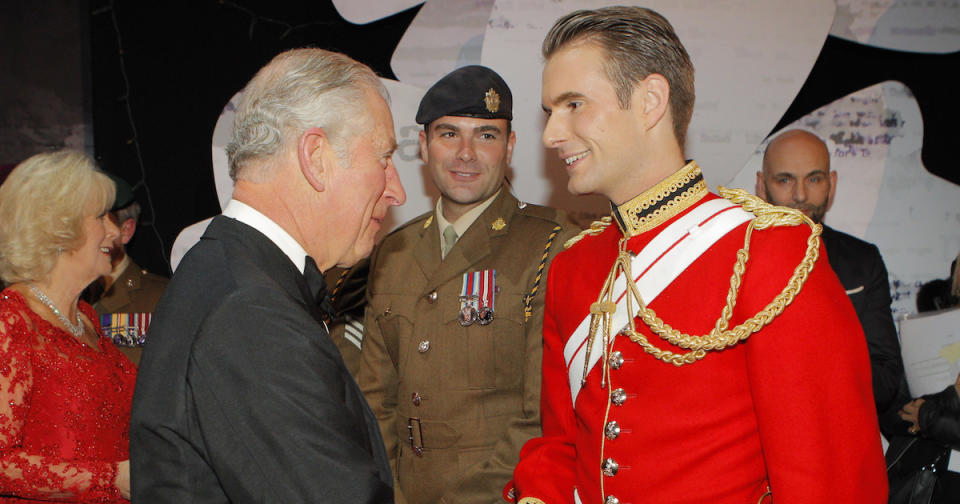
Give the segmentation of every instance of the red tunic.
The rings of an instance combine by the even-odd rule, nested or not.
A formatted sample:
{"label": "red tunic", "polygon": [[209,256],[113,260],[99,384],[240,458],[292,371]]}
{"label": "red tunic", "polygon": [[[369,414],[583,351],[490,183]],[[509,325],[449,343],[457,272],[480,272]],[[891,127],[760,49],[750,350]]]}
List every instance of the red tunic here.
{"label": "red tunic", "polygon": [[[103,336],[98,341],[99,352],[85,345],[72,336],[31,311],[21,293],[8,289],[0,293],[0,496],[0,503],[15,503],[34,499],[76,502],[126,502],[114,486],[116,463],[129,458],[129,420],[136,368]],[[102,335],[95,311],[88,304],[80,302],[80,309]]]}
{"label": "red tunic", "polygon": [[[596,299],[617,255],[621,232],[615,224],[595,236],[588,236],[556,257],[549,273],[545,308],[542,407],[543,437],[530,440],[523,449],[514,476],[520,502],[573,503],[575,489],[582,503],[757,503],[769,486],[776,504],[845,502],[886,503],[887,480],[871,389],[871,376],[865,340],[853,309],[822,251],[802,291],[778,318],[740,344],[719,352],[709,352],[703,360],[679,367],[658,361],[625,336],[615,336],[612,350],[622,352],[623,365],[610,369],[609,382],[601,389],[602,362],[593,367],[573,406],[563,347]],[[741,224],[718,240],[649,304],[661,319],[682,332],[697,335],[710,333],[724,305],[737,252],[743,245],[747,224]],[[749,259],[730,328],[763,309],[783,288],[804,255],[810,227],[803,225],[753,231]],[[628,250],[638,252],[671,222],[717,196],[710,193],[664,223],[629,240]],[[684,353],[656,335],[637,318],[636,327],[658,348]],[[612,458],[620,465],[614,476],[602,475],[602,460]],[[615,420],[621,431],[614,439],[605,438],[604,426]],[[626,394],[622,406],[609,402],[611,391],[621,387]]]}

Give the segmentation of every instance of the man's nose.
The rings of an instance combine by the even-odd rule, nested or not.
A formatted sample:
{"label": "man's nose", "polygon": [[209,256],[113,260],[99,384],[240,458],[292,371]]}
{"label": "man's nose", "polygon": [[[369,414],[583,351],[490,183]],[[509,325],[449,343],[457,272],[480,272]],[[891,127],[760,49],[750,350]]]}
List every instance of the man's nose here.
{"label": "man's nose", "polygon": [[793,197],[795,202],[801,203],[807,201],[807,193],[805,185],[802,181],[794,184]]}
{"label": "man's nose", "polygon": [[476,154],[473,147],[472,140],[468,138],[462,138],[460,148],[457,157],[460,161],[466,162],[470,162],[476,159]]}
{"label": "man's nose", "polygon": [[554,115],[549,116],[545,125],[542,140],[545,147],[552,149],[558,148],[560,143],[564,140],[564,136],[561,131],[560,121]]}
{"label": "man's nose", "polygon": [[395,166],[391,159],[388,171],[387,183],[385,191],[385,195],[388,199],[391,205],[398,206],[404,204],[406,200],[406,194]]}

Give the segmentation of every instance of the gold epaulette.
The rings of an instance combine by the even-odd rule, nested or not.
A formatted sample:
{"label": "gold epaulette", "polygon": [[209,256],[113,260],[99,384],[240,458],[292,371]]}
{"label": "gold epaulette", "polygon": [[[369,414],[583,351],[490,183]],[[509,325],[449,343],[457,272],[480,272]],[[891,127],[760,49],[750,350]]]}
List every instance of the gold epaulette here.
{"label": "gold epaulette", "polygon": [[[740,189],[728,189],[720,187],[720,195],[754,214],[745,234],[744,245],[738,252],[724,308],[710,333],[703,335],[691,335],[680,332],[664,322],[644,302],[635,283],[627,282],[627,305],[629,326],[621,332],[641,346],[645,352],[664,362],[680,366],[693,363],[705,357],[708,352],[721,350],[742,342],[768,324],[793,301],[806,281],[818,257],[822,226],[797,210],[770,205]],[[732,329],[728,328],[738,296],[749,253],[750,240],[753,230],[782,226],[796,226],[805,223],[811,227],[804,256],[781,292],[759,312]],[[590,340],[586,346],[590,349],[598,329],[603,325],[605,349],[609,349],[609,318],[615,309],[612,299],[612,284],[620,270],[629,278],[633,278],[630,253],[621,245],[621,250],[598,300],[591,308]],[[674,345],[689,351],[679,353],[662,350],[649,342],[645,336],[635,329],[635,317],[640,318],[654,334]],[[637,305],[637,312],[633,313],[633,304]],[[589,368],[584,368],[584,379]]]}
{"label": "gold epaulette", "polygon": [[568,249],[586,236],[594,236],[603,232],[612,222],[612,218],[609,216],[605,216],[599,220],[591,223],[590,227],[582,231],[577,235],[567,240],[564,244],[564,249]]}

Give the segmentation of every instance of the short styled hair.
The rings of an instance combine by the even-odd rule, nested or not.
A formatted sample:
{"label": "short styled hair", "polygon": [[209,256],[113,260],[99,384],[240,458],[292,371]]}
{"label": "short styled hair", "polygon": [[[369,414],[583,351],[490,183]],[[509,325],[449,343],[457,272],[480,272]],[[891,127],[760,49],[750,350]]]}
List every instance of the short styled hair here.
{"label": "short styled hair", "polygon": [[7,283],[44,280],[53,268],[60,253],[76,250],[85,242],[83,219],[90,215],[102,215],[112,206],[115,195],[115,186],[108,176],[98,169],[93,159],[84,153],[68,150],[63,150],[33,156],[18,165],[0,187],[0,279]]}
{"label": "short styled hair", "polygon": [[[367,89],[377,92],[389,103],[389,95],[379,79],[370,68],[342,54],[319,49],[294,49],[277,55],[268,65],[261,69],[245,87],[234,117],[232,138],[226,149],[228,155],[230,176],[234,180],[266,181],[270,178],[270,158],[286,150],[291,143],[295,144],[302,132],[312,127],[323,128],[341,160],[345,158],[349,140],[358,133],[358,129],[368,124],[370,120],[365,110],[364,94]],[[251,171],[250,161],[259,161],[258,165]]]}
{"label": "short styled hair", "polygon": [[135,201],[122,208],[112,211],[117,221],[118,226],[127,220],[132,219],[135,223],[139,222],[139,217],[142,210],[140,204]]}
{"label": "short styled hair", "polygon": [[674,133],[682,149],[695,103],[694,68],[689,56],[670,23],[655,11],[643,7],[613,6],[591,10],[580,10],[569,13],[556,21],[544,40],[542,47],[542,53],[545,59],[568,43],[584,40],[595,43],[605,51],[607,59],[604,63],[604,70],[607,78],[615,88],[621,108],[628,109],[631,105],[631,97],[636,84],[653,73],[664,75],[670,87],[669,104],[673,119]]}

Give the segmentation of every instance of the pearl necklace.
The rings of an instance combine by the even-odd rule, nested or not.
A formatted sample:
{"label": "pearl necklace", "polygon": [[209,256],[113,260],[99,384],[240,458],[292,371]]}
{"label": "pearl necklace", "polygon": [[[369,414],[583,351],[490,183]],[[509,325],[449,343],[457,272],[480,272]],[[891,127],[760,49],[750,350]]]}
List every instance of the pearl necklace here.
{"label": "pearl necklace", "polygon": [[76,319],[76,325],[70,322],[68,318],[55,306],[50,298],[36,287],[35,285],[29,283],[29,287],[34,295],[41,303],[45,304],[64,325],[74,337],[78,338],[84,333],[84,326],[78,309]]}

